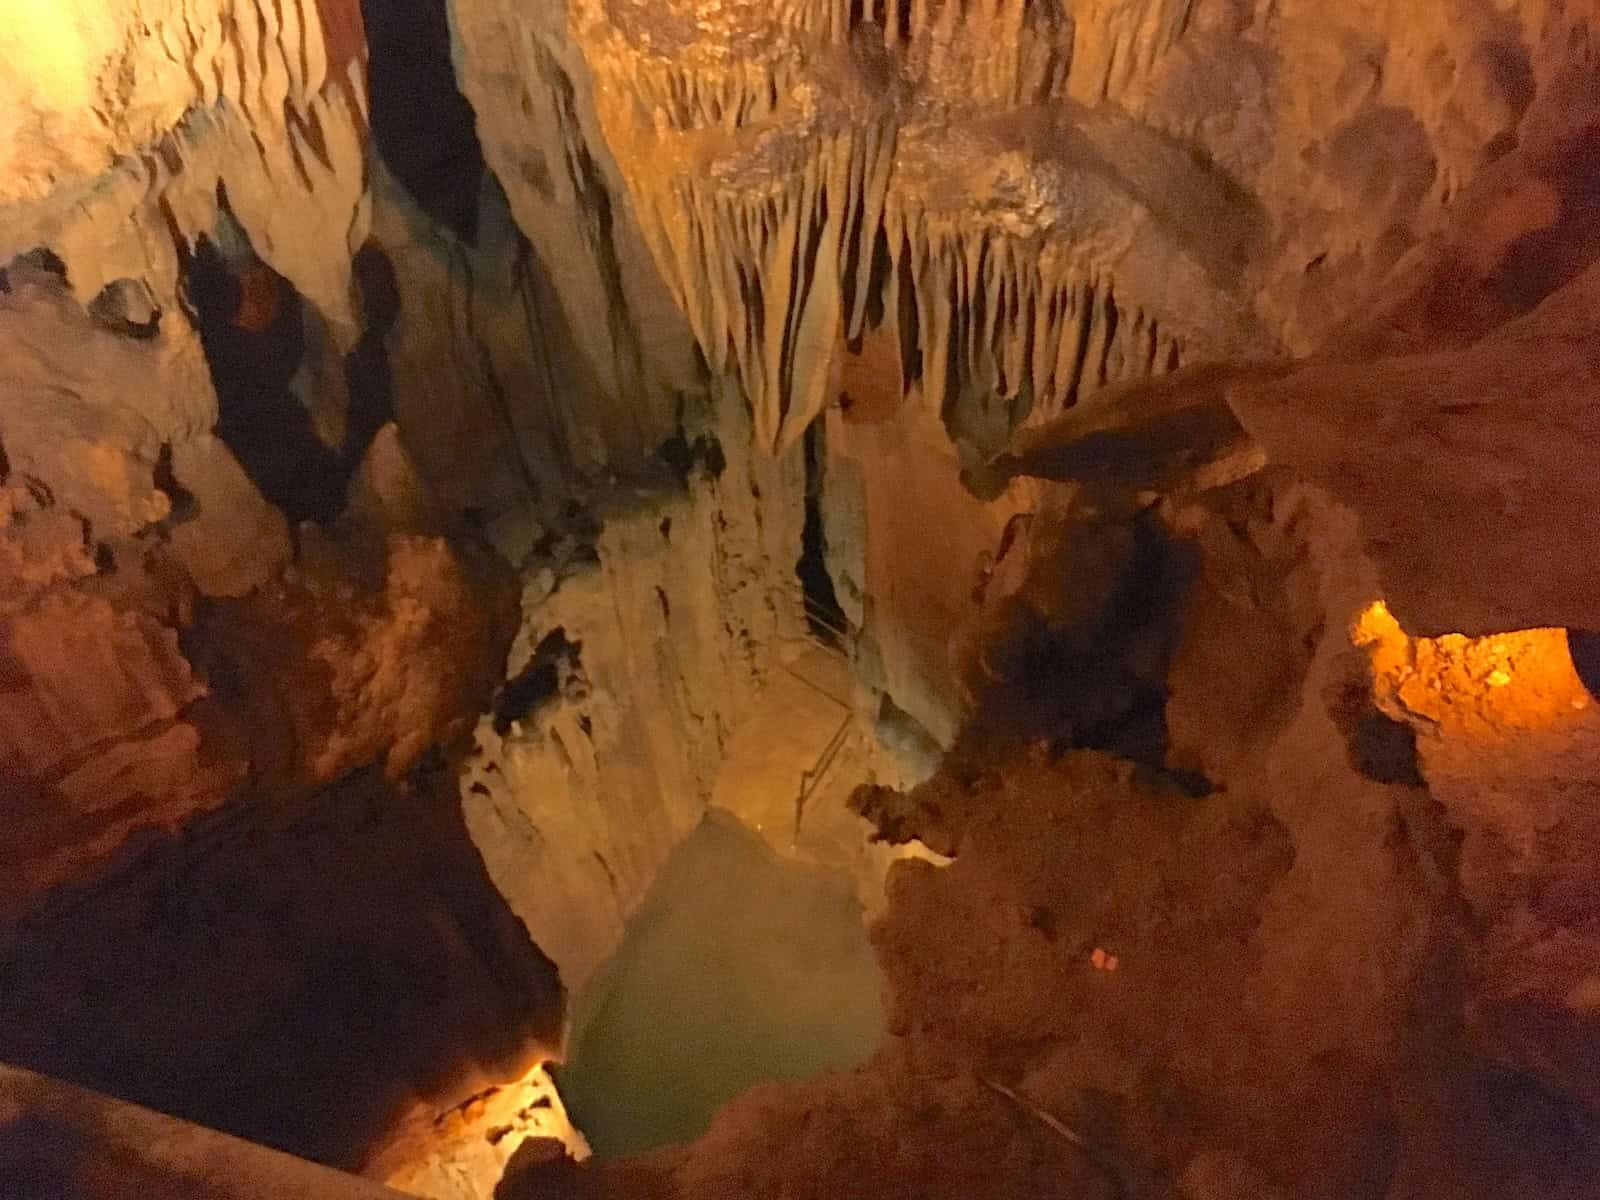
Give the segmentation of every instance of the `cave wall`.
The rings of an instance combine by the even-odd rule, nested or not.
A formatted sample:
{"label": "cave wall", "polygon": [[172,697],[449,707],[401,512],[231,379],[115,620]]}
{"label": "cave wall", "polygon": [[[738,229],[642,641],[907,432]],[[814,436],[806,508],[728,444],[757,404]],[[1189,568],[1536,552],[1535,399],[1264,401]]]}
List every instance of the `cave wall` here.
{"label": "cave wall", "polygon": [[298,799],[238,804],[147,850],[134,866],[92,889],[65,896],[7,932],[0,951],[1,1058],[345,1170],[409,1159],[428,1148],[433,1118],[494,1084],[516,1078],[560,1048],[564,996],[555,966],[538,952],[488,879],[460,816],[451,773],[434,766],[400,782],[370,770]]}
{"label": "cave wall", "polygon": [[728,739],[752,706],[783,639],[798,643],[803,629],[793,565],[799,560],[805,474],[798,452],[775,460],[752,452],[739,406],[725,403],[711,413],[712,427],[678,444],[653,481],[617,489],[592,516],[596,524],[549,540],[523,567],[523,630],[511,652],[511,692],[553,633],[572,648],[553,674],[554,691],[512,717],[482,719],[461,787],[465,816],[496,883],[575,991],[605,962],[671,849],[697,825],[706,808]]}
{"label": "cave wall", "polygon": [[282,7],[224,0],[196,5],[176,0],[132,7],[89,2],[57,5],[9,28],[7,59],[20,67],[6,73],[8,182],[0,200],[5,216],[0,260],[44,244],[64,262],[76,296],[86,302],[116,278],[146,279],[161,304],[174,296],[178,271],[176,238],[191,241],[214,227],[218,183],[223,185],[263,256],[321,310],[345,345],[357,334],[349,293],[349,259],[363,239],[366,131],[363,33],[358,4],[342,0]]}
{"label": "cave wall", "polygon": [[[227,5],[64,8],[5,35],[39,48],[32,75],[8,71],[17,170],[3,204],[0,604],[0,778],[6,821],[0,964],[10,1016],[1,1056],[348,1168],[459,1174],[446,1129],[487,1185],[521,1135],[485,1159],[471,1101],[493,1087],[518,1096],[534,1061],[561,1053],[564,991],[603,961],[662,860],[703,813],[724,741],[758,687],[778,631],[792,630],[805,479],[800,459],[753,457],[737,397],[719,401],[625,211],[606,213],[611,167],[569,76],[582,61],[543,49],[516,135],[543,138],[557,187],[508,159],[510,130],[439,129],[405,114],[405,58],[451,63],[444,5],[373,11],[370,44],[356,4],[301,9]],[[539,640],[559,628],[584,649],[573,699],[499,726]],[[419,82],[448,101],[470,116],[449,69]],[[74,110],[87,86],[97,102],[92,122]]]}
{"label": "cave wall", "polygon": [[[506,584],[483,552],[459,551],[438,535],[380,523],[301,533],[302,571],[284,574],[293,553],[288,525],[211,429],[218,409],[198,340],[179,313],[167,313],[146,333],[107,323],[82,310],[52,273],[13,268],[3,298],[9,401],[5,422],[7,519],[5,776],[14,869],[6,875],[7,915],[20,916],[46,887],[101,870],[128,837],[141,829],[172,830],[238,791],[284,793],[329,782],[376,759],[401,776],[492,686],[509,632]],[[318,561],[308,552],[316,545],[338,547]]]}
{"label": "cave wall", "polygon": [[[905,531],[943,529],[962,565],[995,548],[1009,513],[972,504],[941,484],[951,457],[967,468],[1098,392],[1204,360],[1272,357],[1311,350],[1395,268],[1425,252],[1468,180],[1516,147],[1529,100],[1560,75],[1567,15],[1558,6],[1471,4],[1447,16],[1400,3],[1350,13],[1307,4],[1118,2],[1088,5],[1018,0],[985,8],[953,3],[846,4],[833,0],[704,10],[694,3],[576,3],[531,14],[480,0],[456,0],[451,9],[461,84],[473,101],[486,147],[525,229],[548,226],[550,201],[585,193],[550,163],[577,162],[613,228],[619,278],[660,292],[638,249],[647,249],[710,370],[736,378],[752,407],[758,445],[794,446],[814,417],[864,389],[908,398],[883,447],[834,446],[838,481],[870,459],[832,506],[840,576],[872,574],[867,676],[948,743],[960,708],[946,623],[965,614],[966,570],[933,573]],[[556,80],[572,111],[559,147],[523,131],[515,115],[536,89]],[[925,447],[925,465],[907,466],[910,446]],[[911,579],[924,599],[892,598]]]}
{"label": "cave wall", "polygon": [[[858,643],[864,710],[902,716],[955,751],[927,788],[864,803],[885,832],[956,852],[956,869],[898,868],[879,944],[896,982],[896,1044],[860,1076],[746,1099],[700,1145],[643,1168],[657,1194],[710,1196],[793,1183],[911,1195],[1116,1190],[1055,1125],[1116,1156],[1121,1191],[1152,1176],[1184,1195],[1582,1195],[1593,1142],[1592,712],[1562,627],[1594,628],[1585,447],[1592,434],[1596,57],[1587,6],[1103,2],[702,5],[586,0],[535,10],[494,0],[394,6],[320,5],[147,1],[30,11],[0,34],[8,172],[0,197],[0,776],[6,806],[0,967],[14,1011],[0,1053],[332,1160],[357,1164],[559,1043],[559,992],[592,976],[673,845],[700,817],[730,731],[755,697],[774,646],[801,631],[793,581],[808,483],[801,438],[818,415],[826,556]],[[392,58],[364,82],[367,53],[417,52],[448,128],[419,123]],[[266,393],[294,439],[235,419]],[[367,1107],[349,1107],[350,1074],[377,1066]]]}
{"label": "cave wall", "polygon": [[534,246],[536,271],[552,283],[540,294],[539,311],[546,338],[559,349],[553,362],[559,392],[583,394],[586,402],[573,412],[569,452],[582,472],[629,471],[676,431],[679,393],[702,391],[705,373],[683,318],[652,262],[618,169],[597,123],[594,80],[569,30],[567,6],[450,0],[448,6],[459,85],[474,110],[484,157],[504,189],[517,225]]}
{"label": "cave wall", "polygon": [[[361,12],[347,3],[275,11],[152,5],[136,38],[112,11],[82,4],[25,22],[6,36],[51,49],[15,74],[6,250],[46,246],[70,294],[138,355],[139,331],[155,320],[164,413],[136,448],[137,473],[173,470],[181,514],[161,536],[205,595],[239,595],[271,577],[294,540],[237,465],[184,321],[199,246],[242,240],[251,280],[293,300],[308,348],[292,386],[311,398],[313,432],[357,469],[364,446],[338,447],[353,413],[341,353],[380,359],[406,469],[423,479],[402,522],[435,534],[462,518],[518,551],[561,513],[652,463],[709,384],[701,362],[736,378],[751,403],[758,445],[790,444],[810,414],[845,397],[830,419],[835,570],[867,628],[871,680],[947,742],[961,707],[946,627],[965,610],[966,569],[935,572],[906,530],[945,528],[959,566],[994,548],[1025,494],[986,508],[935,482],[1100,386],[1209,355],[1304,349],[1408,247],[1436,250],[1445,206],[1484,163],[1492,171],[1544,145],[1543,196],[1571,226],[1585,180],[1582,145],[1523,119],[1530,97],[1563,85],[1567,14],[1535,4],[1507,14],[1476,5],[1453,21],[1230,6],[1109,5],[1079,12],[1024,2],[973,15],[954,5],[795,5],[692,23],[682,6],[581,6],[532,14],[476,2],[397,9],[372,39],[379,50],[421,45],[450,128],[408,130],[392,63],[382,63],[378,133],[369,129]],[[75,496],[64,507],[110,528],[159,524],[160,489],[135,480],[116,518]],[[435,175],[451,196],[419,195],[365,154],[374,135],[413,181]],[[362,262],[391,276],[399,314],[376,315]],[[201,699],[170,662],[165,714]],[[1529,234],[1489,202],[1480,221],[1507,243]],[[880,429],[899,450],[851,445],[851,429]],[[249,513],[249,538],[213,520],[221,506]],[[92,123],[68,128],[84,97],[96,100]],[[999,49],[981,61],[962,49],[978,40]],[[913,579],[918,597],[895,600],[896,581]],[[911,405],[878,425],[896,392]],[[927,463],[890,469],[917,445]],[[38,489],[13,507],[50,507]]]}
{"label": "cave wall", "polygon": [[176,309],[134,325],[125,311],[80,308],[57,273],[20,262],[6,271],[0,328],[7,350],[0,434],[6,446],[0,781],[6,824],[0,928],[0,991],[6,1011],[0,1057],[350,1169],[382,1151],[406,1156],[437,1113],[561,1046],[561,983],[489,882],[460,818],[453,774],[437,756],[491,700],[516,623],[510,571],[459,533],[453,541],[390,424],[361,450],[339,519],[292,529],[213,428],[219,411],[199,335]]}
{"label": "cave wall", "polygon": [[1397,3],[1354,14],[1306,4],[1127,2],[1072,6],[1023,0],[975,9],[957,3],[847,4],[833,0],[703,11],[692,2],[620,5],[597,1],[576,6],[571,24],[598,83],[600,123],[622,166],[649,243],[709,362],[737,372],[756,408],[758,437],[766,446],[790,443],[826,402],[837,331],[854,341],[887,310],[905,311],[898,338],[925,400],[959,439],[992,449],[1028,413],[1047,414],[1112,381],[1151,374],[1197,358],[1304,350],[1439,220],[1450,198],[1483,162],[1508,148],[1535,84],[1530,52],[1560,20],[1543,6],[1470,5],[1449,15]]}
{"label": "cave wall", "polygon": [[[995,539],[974,604],[972,715],[936,779],[904,795],[869,789],[859,801],[889,838],[919,837],[956,863],[897,867],[876,939],[890,978],[896,1040],[863,1072],[743,1096],[695,1146],[585,1176],[578,1194],[700,1196],[783,1190],[900,1195],[1590,1196],[1594,1177],[1590,752],[1588,507],[1566,490],[1583,479],[1594,365],[1586,354],[1596,228],[1589,199],[1596,53],[1589,6],[1452,9],[1448,28],[1412,7],[1325,13],[1305,7],[1078,6],[1068,95],[1181,125],[1255,192],[1270,232],[1246,289],[1277,350],[1324,349],[1309,362],[1200,368],[1102,391],[1103,412],[1036,413],[997,482],[1032,480],[1000,500],[1032,518]],[[770,401],[767,435],[820,395],[843,498],[836,559],[871,632],[873,553],[872,472],[893,473],[910,421],[878,434],[882,457],[848,460],[836,430],[896,408],[901,356],[836,337],[831,251],[857,266],[847,233],[882,189],[859,118],[849,67],[818,63],[870,5],[721,9],[715,22],[691,6],[594,4],[584,36],[620,88],[606,126],[661,237],[657,250],[708,341]],[[923,503],[900,475],[895,544],[935,608],[973,552],[944,498]],[[1197,103],[1216,64],[1259,66],[1272,79],[1267,110]],[[993,63],[959,58],[972,30],[929,46],[924,88],[953,71],[963,98],[982,91]],[[988,7],[888,5],[886,40],[913,46],[922,20],[989,22]],[[1189,111],[1164,117],[1143,89],[1176,76]],[[929,477],[968,467],[956,421],[957,446],[926,455]],[[752,281],[791,289],[779,305],[751,303]],[[820,243],[814,277],[784,269]],[[900,662],[932,661],[944,649],[911,644]],[[715,270],[732,260],[743,272],[718,292]],[[999,5],[997,23],[1049,8]],[[851,63],[882,67],[858,41]]]}

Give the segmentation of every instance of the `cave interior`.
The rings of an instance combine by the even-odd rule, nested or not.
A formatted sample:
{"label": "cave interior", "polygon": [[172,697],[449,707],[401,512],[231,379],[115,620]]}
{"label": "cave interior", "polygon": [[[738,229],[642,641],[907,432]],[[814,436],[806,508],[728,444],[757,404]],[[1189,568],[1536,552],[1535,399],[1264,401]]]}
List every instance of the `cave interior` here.
{"label": "cave interior", "polygon": [[555,1200],[1600,1200],[1600,167],[1600,3],[1584,0],[63,0],[15,7],[0,28],[0,1029],[0,1194],[32,1198]]}

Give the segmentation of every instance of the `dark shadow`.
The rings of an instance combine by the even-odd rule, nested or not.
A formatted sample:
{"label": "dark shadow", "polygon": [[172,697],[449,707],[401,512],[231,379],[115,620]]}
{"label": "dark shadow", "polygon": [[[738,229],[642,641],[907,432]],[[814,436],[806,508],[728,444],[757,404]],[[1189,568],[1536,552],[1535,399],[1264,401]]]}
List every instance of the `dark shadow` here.
{"label": "dark shadow", "polygon": [[528,721],[575,686],[586,688],[580,657],[583,643],[568,641],[564,627],[557,627],[541,639],[527,665],[506,683],[496,697],[493,708],[495,729],[502,737],[510,733],[513,722]]}
{"label": "dark shadow", "polygon": [[1349,765],[1362,776],[1381,783],[1421,787],[1425,783],[1418,754],[1415,729],[1388,716],[1375,705],[1370,669],[1363,656],[1352,655],[1350,673],[1327,692],[1328,711],[1344,741]]}
{"label": "dark shadow", "polygon": [[726,457],[716,436],[709,433],[701,434],[691,440],[681,426],[674,434],[657,445],[653,456],[670,470],[676,487],[680,490],[687,488],[691,478],[701,471],[712,480],[719,479],[726,468]]}
{"label": "dark shadow", "polygon": [[1568,629],[1567,634],[1569,653],[1575,670],[1584,686],[1591,696],[1600,699],[1600,632],[1576,629]]}
{"label": "dark shadow", "polygon": [[401,305],[399,287],[391,259],[371,240],[357,252],[352,265],[353,279],[361,302],[363,333],[345,362],[350,403],[341,455],[346,472],[354,472],[378,431],[394,417],[392,377],[386,342],[399,316]]}
{"label": "dark shadow", "polygon": [[381,158],[425,213],[469,242],[476,241],[479,193],[486,167],[471,106],[457,88],[451,54],[451,36],[445,0],[361,0],[369,53],[368,76],[371,127]]}
{"label": "dark shadow", "polygon": [[1415,730],[1410,726],[1395,720],[1374,709],[1363,714],[1348,733],[1348,744],[1352,765],[1358,772],[1378,782],[1421,787],[1425,782],[1420,769]]}
{"label": "dark shadow", "polygon": [[66,265],[60,257],[47,247],[41,246],[17,255],[0,269],[0,292],[11,292],[8,276],[13,273],[32,274],[43,274],[52,276],[62,284],[69,282]]}
{"label": "dark shadow", "polygon": [[86,1155],[81,1134],[59,1122],[45,1117],[25,1115],[0,1126],[0,1177],[6,1180],[18,1200],[76,1200],[82,1194],[75,1178]]}
{"label": "dark shadow", "polygon": [[157,336],[160,330],[161,309],[155,303],[147,286],[141,281],[123,277],[106,284],[88,306],[88,312],[97,324],[117,334],[139,340],[149,340]]}
{"label": "dark shadow", "polygon": [[[969,666],[973,710],[951,750],[951,764],[958,773],[1030,744],[1046,744],[1054,750],[1090,749],[1110,752],[1165,772],[1168,743],[1165,713],[1167,666],[1180,633],[1180,600],[1197,567],[1192,548],[1167,536],[1154,519],[1142,515],[1126,530],[1112,523],[1083,543],[1087,571],[1116,570],[1116,582],[1091,620],[1063,627],[1056,616],[1023,599],[1007,599],[984,634],[981,661]],[[1180,781],[1187,790],[1204,793],[1208,786],[1202,779],[1185,775]]]}
{"label": "dark shadow", "polygon": [[1544,179],[1556,189],[1561,199],[1559,215],[1554,223],[1521,236],[1510,245],[1486,283],[1494,296],[1514,313],[1526,313],[1587,269],[1600,253],[1591,232],[1600,218],[1600,128],[1587,127],[1562,144],[1544,170]]}
{"label": "dark shadow", "polygon": [[805,511],[802,539],[802,553],[794,568],[801,587],[808,628],[813,636],[830,645],[839,646],[849,625],[847,616],[839,602],[826,562],[826,537],[821,507],[823,483],[821,431],[818,423],[813,422],[803,436],[806,478]]}
{"label": "dark shadow", "polygon": [[17,929],[0,956],[0,1058],[339,1168],[357,1168],[390,1139],[400,1118],[451,1106],[487,1085],[512,1079],[559,1046],[565,1001],[555,966],[539,951],[491,883],[463,822],[451,772],[438,766],[404,785],[364,772],[304,802],[220,814],[185,836],[157,847],[124,873]]}
{"label": "dark shadow", "polygon": [[218,399],[219,413],[216,431],[266,497],[293,521],[328,521],[343,509],[348,474],[337,453],[317,438],[309,411],[290,388],[306,352],[306,317],[301,298],[290,283],[247,250],[226,257],[218,241],[202,235],[191,252],[182,256],[182,295],[198,329]]}
{"label": "dark shadow", "polygon": [[202,237],[182,261],[182,296],[199,331],[218,400],[217,432],[264,495],[295,524],[304,521],[327,522],[344,510],[349,482],[378,431],[393,418],[393,392],[386,343],[400,312],[400,294],[392,263],[373,242],[362,247],[353,260],[352,277],[360,303],[363,332],[344,364],[348,394],[343,441],[331,447],[317,434],[307,401],[296,393],[296,378],[307,364],[312,321],[319,319],[289,282],[256,256],[230,214],[222,193],[218,237]]}

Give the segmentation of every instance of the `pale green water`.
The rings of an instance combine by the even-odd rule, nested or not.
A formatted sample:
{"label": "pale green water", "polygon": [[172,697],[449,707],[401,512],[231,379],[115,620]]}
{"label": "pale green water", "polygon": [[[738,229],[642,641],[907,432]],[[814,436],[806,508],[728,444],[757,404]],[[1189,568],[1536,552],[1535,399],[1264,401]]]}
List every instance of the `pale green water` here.
{"label": "pale green water", "polygon": [[845,875],[784,861],[733,818],[715,813],[674,852],[630,927],[612,964],[578,1006],[580,1025],[571,1062],[559,1072],[560,1089],[575,1122],[600,1157],[622,1155],[692,1138],[703,1132],[715,1110],[757,1081],[802,1078],[858,1064],[873,1054],[882,1036],[881,978],[867,938],[854,888]]}

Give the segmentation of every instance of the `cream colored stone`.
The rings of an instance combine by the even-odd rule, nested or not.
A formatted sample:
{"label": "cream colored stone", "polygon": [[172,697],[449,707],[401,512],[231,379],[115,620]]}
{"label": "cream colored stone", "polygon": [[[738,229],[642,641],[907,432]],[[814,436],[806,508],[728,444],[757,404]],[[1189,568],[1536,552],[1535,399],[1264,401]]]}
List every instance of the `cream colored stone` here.
{"label": "cream colored stone", "polygon": [[282,514],[265,500],[225,445],[217,438],[209,435],[178,444],[172,451],[172,470],[175,480],[188,493],[194,508],[173,524],[169,543],[203,594],[215,597],[240,597],[267,582],[291,560],[292,552],[287,523]]}

